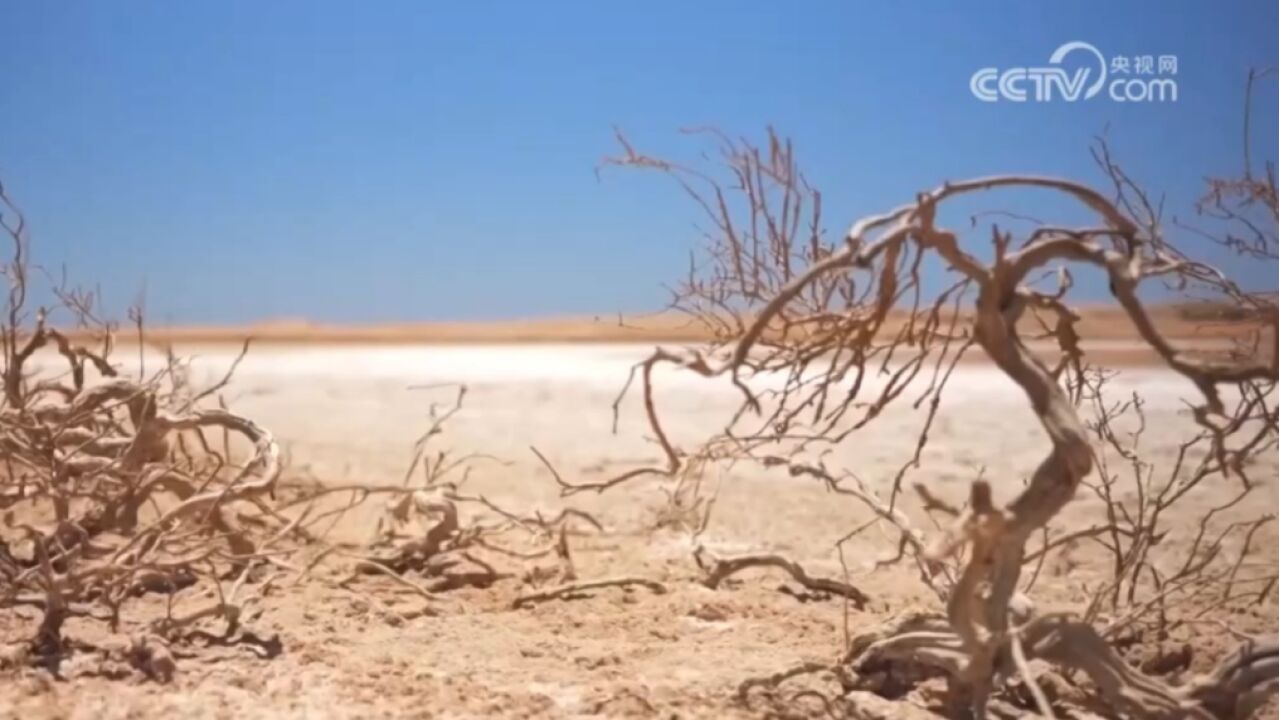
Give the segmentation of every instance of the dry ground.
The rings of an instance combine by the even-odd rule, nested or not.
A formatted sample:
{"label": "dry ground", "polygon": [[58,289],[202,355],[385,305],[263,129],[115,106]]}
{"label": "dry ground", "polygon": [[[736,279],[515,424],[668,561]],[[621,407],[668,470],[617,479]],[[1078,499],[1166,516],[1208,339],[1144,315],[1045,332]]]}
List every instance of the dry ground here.
{"label": "dry ground", "polygon": [[[847,627],[855,631],[911,606],[930,602],[904,568],[870,572],[870,564],[892,547],[870,536],[851,553],[852,580],[874,598],[866,612],[851,610],[841,601],[779,592],[786,579],[761,570],[714,591],[699,585],[688,534],[655,527],[664,501],[661,482],[646,480],[605,493],[561,498],[550,475],[528,449],[534,444],[571,480],[597,479],[660,458],[648,441],[636,397],[624,404],[618,434],[611,433],[610,403],[644,346],[629,345],[360,346],[311,344],[252,350],[225,394],[231,407],[271,428],[287,446],[293,475],[325,482],[399,482],[432,403],[448,404],[453,394],[438,383],[466,383],[466,405],[436,441],[443,447],[492,455],[494,460],[477,460],[467,487],[506,507],[553,512],[567,503],[597,514],[607,531],[571,537],[579,576],[639,575],[663,582],[670,592],[611,589],[513,611],[509,603],[523,588],[518,577],[489,588],[452,592],[437,616],[412,617],[422,601],[374,578],[356,586],[369,592],[284,584],[266,598],[255,631],[280,633],[285,651],[273,660],[260,660],[241,648],[179,660],[174,682],[162,686],[131,675],[111,680],[73,664],[64,683],[29,671],[0,673],[0,716],[101,718],[146,717],[760,717],[766,709],[733,701],[741,681],[838,654]],[[870,515],[850,498],[834,497],[812,483],[745,465],[714,472],[707,481],[719,490],[715,514],[700,542],[720,553],[765,551],[785,553],[819,574],[842,575],[833,542]],[[1047,443],[1017,390],[989,367],[970,365],[957,371],[920,471],[911,476],[956,499],[981,471],[1005,499],[1040,458]],[[691,447],[721,425],[734,405],[728,387],[670,373],[659,376],[659,397],[675,444]],[[904,406],[863,431],[826,461],[849,468],[880,489],[911,451],[921,414]],[[1165,458],[1191,425],[1181,401],[1192,389],[1164,370],[1126,369],[1122,386],[1148,398],[1147,446],[1153,458]],[[1034,596],[1044,607],[1074,607],[1107,572],[1086,550],[1049,567]],[[212,382],[226,369],[236,349],[211,345],[180,348],[197,356],[193,366],[196,382]],[[1273,630],[1279,610],[1271,603],[1227,619],[1236,631]],[[1198,663],[1208,663],[1230,640],[1220,626],[1203,625],[1194,639]],[[9,641],[31,631],[30,616],[0,615],[0,636]],[[1088,522],[1100,504],[1081,496],[1060,525]],[[1276,507],[1279,484],[1262,487],[1244,513]],[[1186,523],[1220,496],[1205,493],[1191,499],[1175,522]],[[351,517],[340,531],[358,536],[371,530],[373,509]],[[67,634],[106,643],[97,624],[71,623]],[[1265,560],[1279,563],[1279,533],[1261,537]],[[1273,479],[1279,459],[1269,458],[1256,475]]]}

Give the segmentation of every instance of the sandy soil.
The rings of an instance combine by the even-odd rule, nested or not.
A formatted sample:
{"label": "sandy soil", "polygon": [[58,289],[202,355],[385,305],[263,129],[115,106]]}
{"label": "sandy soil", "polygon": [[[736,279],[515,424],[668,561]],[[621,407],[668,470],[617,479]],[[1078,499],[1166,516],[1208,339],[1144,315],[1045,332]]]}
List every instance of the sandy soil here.
{"label": "sandy soil", "polygon": [[[605,494],[564,497],[528,447],[534,444],[569,480],[599,479],[660,458],[647,440],[637,396],[624,403],[616,435],[609,407],[643,345],[311,345],[261,347],[250,353],[225,394],[231,407],[273,429],[288,450],[293,474],[328,482],[398,482],[433,403],[448,404],[453,392],[439,383],[465,383],[469,389],[464,409],[436,441],[459,452],[482,452],[498,460],[478,461],[467,487],[504,506],[552,513],[567,503],[597,514],[607,531],[572,540],[579,576],[638,575],[664,582],[669,591],[604,589],[586,597],[513,610],[509,603],[523,588],[519,579],[452,593],[439,616],[403,619],[361,594],[314,586],[283,587],[265,599],[255,630],[280,633],[285,652],[268,662],[232,648],[219,658],[180,659],[172,684],[91,676],[56,683],[32,672],[0,674],[0,717],[153,717],[759,717],[765,711],[733,702],[738,683],[810,660],[829,660],[839,652],[846,626],[855,631],[908,607],[930,604],[905,569],[871,570],[872,562],[892,547],[870,536],[851,553],[853,581],[874,598],[864,613],[836,600],[817,600],[777,591],[785,579],[769,572],[749,572],[714,592],[698,584],[687,534],[652,528],[665,499],[659,481],[643,480]],[[833,542],[870,515],[855,502],[779,472],[738,465],[710,476],[719,493],[714,517],[701,541],[716,552],[784,552],[819,574],[841,575]],[[1045,452],[1046,441],[1016,388],[990,368],[974,364],[957,371],[916,480],[925,481],[943,496],[960,498],[979,471],[992,481],[998,498],[1008,498]],[[660,374],[658,400],[675,443],[689,448],[721,426],[736,405],[730,388],[674,372]],[[838,449],[826,462],[850,468],[881,490],[913,447],[922,413],[901,405]],[[1147,452],[1163,463],[1192,425],[1180,398],[1192,396],[1189,384],[1162,370],[1130,367],[1121,378],[1123,391],[1138,390],[1148,399]],[[1106,568],[1082,551],[1078,558],[1048,567],[1034,596],[1045,607],[1072,607],[1106,576]],[[187,345],[197,383],[220,378],[236,352],[226,345]],[[1274,630],[1279,611],[1274,601],[1229,619],[1238,631]],[[1058,525],[1070,528],[1095,516],[1100,503],[1082,495]],[[1202,665],[1221,649],[1221,630],[1205,626],[1195,641]],[[1279,485],[1268,483],[1238,512],[1261,512],[1279,502]],[[0,633],[8,639],[30,631],[30,616],[0,615]],[[1177,524],[1224,496],[1217,487],[1189,499]],[[1264,562],[1279,563],[1279,534],[1263,535]],[[71,624],[68,633],[107,643],[97,625]],[[342,528],[355,536],[370,531],[372,508]],[[1268,457],[1254,475],[1273,479],[1279,458]],[[419,601],[401,595],[394,605],[401,611]],[[1168,553],[1184,540],[1170,538]]]}

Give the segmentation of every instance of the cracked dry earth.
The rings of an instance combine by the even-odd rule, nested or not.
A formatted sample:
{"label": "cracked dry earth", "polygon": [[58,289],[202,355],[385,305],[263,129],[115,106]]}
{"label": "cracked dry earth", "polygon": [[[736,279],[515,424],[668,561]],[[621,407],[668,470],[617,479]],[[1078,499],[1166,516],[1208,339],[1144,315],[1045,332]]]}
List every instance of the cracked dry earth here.
{"label": "cracked dry earth", "polygon": [[[609,405],[643,347],[582,345],[569,347],[255,347],[225,394],[231,407],[272,429],[287,449],[292,474],[324,482],[399,482],[432,402],[447,402],[449,393],[416,387],[452,381],[469,385],[466,405],[435,441],[459,452],[483,452],[502,461],[478,461],[466,487],[505,507],[552,513],[569,504],[597,515],[606,531],[569,535],[578,577],[638,576],[662,582],[667,591],[609,588],[512,610],[530,566],[555,567],[554,557],[522,564],[514,577],[486,589],[453,590],[427,614],[425,600],[381,577],[367,577],[343,590],[327,582],[277,583],[247,625],[260,635],[278,633],[284,651],[265,661],[244,645],[176,652],[177,672],[168,684],[157,684],[126,668],[86,657],[68,662],[63,681],[29,670],[0,669],[0,718],[132,718],[605,717],[720,718],[776,716],[780,696],[756,691],[745,704],[735,697],[742,681],[838,656],[844,637],[908,609],[933,606],[905,567],[871,571],[874,560],[892,551],[891,537],[868,534],[846,554],[852,582],[873,598],[864,612],[798,591],[777,571],[747,570],[713,591],[701,585],[689,535],[671,529],[653,530],[665,500],[660,481],[642,480],[600,495],[584,493],[565,498],[528,446],[533,444],[570,480],[600,479],[657,459],[635,399],[623,405],[619,433],[612,434]],[[843,577],[833,542],[871,516],[851,498],[833,496],[811,482],[744,464],[710,473],[707,487],[719,487],[715,514],[700,541],[716,553],[779,552],[801,562],[812,574]],[[1016,389],[991,369],[977,364],[957,371],[915,480],[927,481],[942,497],[959,500],[982,467],[999,500],[1009,496],[1041,456],[1046,442]],[[849,467],[879,490],[913,449],[919,414],[907,408],[890,411],[826,459],[827,465]],[[675,444],[691,447],[722,424],[734,407],[730,388],[671,373],[658,377],[658,399]],[[1181,401],[1192,389],[1163,370],[1135,369],[1125,372],[1122,392],[1139,389],[1149,400],[1148,446],[1157,458],[1189,431]],[[1083,546],[1048,565],[1033,596],[1044,609],[1076,608],[1108,574],[1100,559]],[[1235,643],[1223,627],[1239,632],[1275,631],[1279,614],[1274,598],[1259,606],[1195,626],[1182,638],[1192,649],[1192,670],[1208,666]],[[121,633],[108,634],[103,623],[71,620],[66,636],[102,647],[123,647],[132,629],[163,611],[163,600],[148,596],[129,606]],[[196,382],[220,378],[236,348],[192,347]],[[0,613],[0,636],[11,642],[32,633],[34,609]],[[356,538],[371,531],[378,508],[368,507],[349,517],[339,530]],[[1063,526],[1095,516],[1100,504],[1082,494],[1060,521]],[[1262,529],[1257,562],[1279,563],[1279,532]],[[1241,513],[1276,507],[1279,486],[1261,487]],[[1179,508],[1183,524],[1220,499],[1205,491]],[[796,715],[825,716],[817,705],[783,702]],[[1272,477],[1279,462],[1269,457],[1256,477]]]}

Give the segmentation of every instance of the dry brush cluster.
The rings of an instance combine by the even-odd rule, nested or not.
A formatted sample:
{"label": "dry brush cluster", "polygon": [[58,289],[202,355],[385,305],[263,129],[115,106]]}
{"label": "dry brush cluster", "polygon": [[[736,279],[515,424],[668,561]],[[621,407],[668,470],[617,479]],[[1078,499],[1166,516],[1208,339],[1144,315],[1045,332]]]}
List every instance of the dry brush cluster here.
{"label": "dry brush cluster", "polygon": [[[938,612],[907,613],[877,631],[850,638],[838,662],[803,666],[742,687],[744,693],[817,670],[834,671],[846,694],[821,701],[823,712],[870,718],[890,698],[890,716],[926,705],[951,717],[1045,717],[1246,718],[1279,686],[1279,638],[1246,638],[1209,672],[1181,677],[1188,659],[1157,652],[1138,669],[1125,659],[1126,651],[1220,619],[1220,611],[1272,602],[1279,566],[1258,556],[1256,542],[1274,514],[1239,514],[1269,478],[1279,437],[1279,302],[1274,295],[1244,287],[1177,247],[1175,237],[1206,238],[1261,263],[1279,259],[1279,215],[1274,168],[1248,162],[1241,178],[1211,180],[1195,223],[1166,222],[1161,207],[1114,161],[1104,140],[1093,151],[1105,183],[1101,189],[1055,177],[1007,175],[945,183],[888,212],[863,218],[837,239],[825,234],[822,195],[801,174],[791,144],[771,133],[763,147],[700,129],[717,146],[724,176],[643,154],[619,134],[622,153],[605,164],[656,171],[674,180],[702,210],[706,247],[675,291],[673,305],[710,329],[716,340],[706,347],[659,349],[635,368],[651,438],[664,451],[665,463],[576,489],[603,490],[646,474],[673,480],[672,502],[697,516],[687,526],[703,531],[715,506],[700,482],[708,464],[758,462],[856,498],[899,540],[881,564],[909,564],[937,601]],[[962,507],[944,498],[921,460],[957,363],[968,353],[980,353],[1018,387],[1048,438],[1046,454],[1021,483],[976,478]],[[1142,447],[1145,399],[1116,393],[1113,373],[1089,362],[1071,297],[1077,272],[1098,273],[1142,342],[1163,365],[1190,381],[1200,397],[1189,407],[1198,429],[1171,457]],[[740,394],[740,407],[721,431],[689,452],[667,435],[652,384],[659,365],[730,382]],[[895,406],[921,411],[915,451],[883,483],[865,483],[851,467],[827,467],[826,456]],[[1045,561],[1085,545],[1101,549],[1113,572],[1076,612],[1040,612],[1032,598]],[[1165,336],[1144,293],[1153,285],[1170,297],[1189,297],[1233,321],[1234,350],[1214,353],[1181,348]],[[973,196],[1048,193],[1092,216],[1086,225],[1063,225],[1001,210],[952,221]],[[741,557],[726,565],[698,552],[710,586],[737,567],[780,567],[802,581],[808,574],[792,560],[774,556]],[[1190,493],[1210,491],[1217,501],[1190,526],[1167,519]],[[1093,497],[1101,509],[1091,524],[1053,527],[1063,510],[1081,496]],[[860,592],[842,582],[826,588],[861,603]],[[802,692],[778,712],[796,712]]]}
{"label": "dry brush cluster", "polygon": [[[0,403],[0,621],[4,628],[0,669],[44,668],[61,677],[70,658],[84,659],[69,676],[143,674],[167,682],[188,656],[214,662],[231,652],[270,658],[285,650],[289,638],[253,630],[268,601],[304,584],[320,584],[392,624],[436,613],[450,590],[513,581],[529,591],[515,600],[516,607],[576,591],[569,534],[599,530],[597,520],[571,508],[551,517],[515,513],[465,489],[470,469],[479,458],[436,448],[447,421],[463,407],[464,386],[449,403],[430,405],[427,429],[418,440],[402,483],[320,483],[287,470],[279,443],[267,428],[226,408],[223,392],[249,349],[248,342],[223,377],[204,388],[195,386],[189,362],[168,351],[160,367],[147,368],[148,347],[141,309],[130,312],[139,355],[117,358],[118,327],[99,318],[96,296],[51,281],[50,304],[35,306],[32,288],[49,277],[29,261],[28,229],[21,213],[0,187],[0,220],[13,252],[3,269],[10,287],[0,328],[4,357]],[[373,537],[359,541],[341,540],[334,531],[356,508],[382,500]],[[620,578],[590,584],[626,584],[637,581]]]}

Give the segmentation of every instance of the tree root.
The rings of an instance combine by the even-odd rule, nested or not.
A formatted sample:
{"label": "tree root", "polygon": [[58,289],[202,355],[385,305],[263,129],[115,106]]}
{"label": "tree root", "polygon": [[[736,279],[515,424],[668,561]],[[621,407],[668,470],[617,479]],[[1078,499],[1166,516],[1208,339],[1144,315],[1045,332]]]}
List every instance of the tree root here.
{"label": "tree root", "polygon": [[812,576],[798,563],[785,557],[773,554],[763,555],[743,555],[720,558],[715,557],[703,548],[699,546],[694,555],[697,564],[707,574],[702,583],[709,588],[715,589],[726,579],[736,573],[749,568],[758,567],[778,568],[785,571],[799,584],[810,591],[847,598],[857,609],[864,609],[870,599],[863,591],[849,584],[833,579]]}
{"label": "tree root", "polygon": [[826,672],[832,669],[829,663],[824,662],[810,661],[765,677],[750,678],[739,684],[737,692],[737,701],[749,707],[749,696],[752,690],[759,688],[771,689],[790,679],[803,675]]}
{"label": "tree root", "polygon": [[441,600],[439,596],[393,570],[382,563],[374,560],[361,560],[356,566],[354,572],[337,584],[341,587],[347,587],[363,574],[373,573],[382,575],[391,579],[400,585],[409,589],[427,601],[433,603]]}
{"label": "tree root", "polygon": [[558,599],[569,600],[589,591],[609,587],[621,587],[642,586],[657,594],[665,594],[667,590],[666,586],[659,582],[644,578],[632,577],[619,577],[597,580],[572,582],[519,596],[511,603],[514,610],[548,600]]}
{"label": "tree root", "polygon": [[[1014,633],[1024,645],[1023,663],[1037,658],[1087,675],[1108,705],[1125,717],[1143,720],[1232,720],[1246,717],[1279,689],[1279,638],[1245,644],[1221,662],[1213,671],[1197,676],[1184,685],[1174,688],[1129,666],[1091,625],[1061,613],[1032,618]],[[953,681],[962,681],[968,658],[959,636],[944,629],[946,621],[939,616],[914,615],[856,639],[849,659],[862,687],[870,683],[875,691],[891,697],[902,694],[902,678],[915,683],[919,677],[941,673]],[[1009,636],[995,660],[1006,673],[1008,661],[1014,658]]]}

